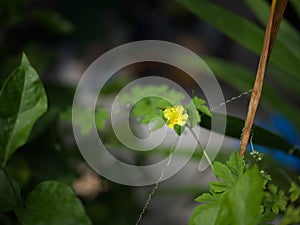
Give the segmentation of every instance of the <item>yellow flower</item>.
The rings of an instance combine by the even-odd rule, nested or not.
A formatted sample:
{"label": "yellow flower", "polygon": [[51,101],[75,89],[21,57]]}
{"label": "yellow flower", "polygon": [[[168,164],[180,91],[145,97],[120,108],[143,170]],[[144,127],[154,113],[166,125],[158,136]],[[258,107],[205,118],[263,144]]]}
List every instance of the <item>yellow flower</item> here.
{"label": "yellow flower", "polygon": [[174,129],[174,126],[177,125],[183,126],[185,125],[188,118],[188,117],[187,113],[183,113],[184,111],[184,107],[181,105],[176,105],[178,106],[171,107],[167,107],[164,111],[164,116],[167,120],[167,126]]}

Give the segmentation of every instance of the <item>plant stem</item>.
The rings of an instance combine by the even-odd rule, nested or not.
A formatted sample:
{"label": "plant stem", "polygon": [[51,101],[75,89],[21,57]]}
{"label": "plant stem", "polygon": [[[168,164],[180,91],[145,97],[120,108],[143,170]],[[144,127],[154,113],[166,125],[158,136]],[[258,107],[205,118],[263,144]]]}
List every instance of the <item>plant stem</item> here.
{"label": "plant stem", "polygon": [[264,77],[268,60],[270,56],[273,45],[274,45],[278,29],[286,6],[287,0],[280,0],[277,5],[277,0],[273,0],[272,3],[268,20],[266,27],[265,35],[263,45],[262,51],[256,75],[256,77],[249,104],[247,116],[242,134],[241,142],[240,147],[240,155],[245,155],[246,149],[248,143],[252,128],[255,116],[257,110],[261,95]]}
{"label": "plant stem", "polygon": [[202,146],[199,139],[195,133],[190,126],[188,126],[193,136],[197,142],[198,145],[200,149],[203,153],[203,154],[208,162],[213,171],[214,171],[214,168],[210,159],[206,152]]}

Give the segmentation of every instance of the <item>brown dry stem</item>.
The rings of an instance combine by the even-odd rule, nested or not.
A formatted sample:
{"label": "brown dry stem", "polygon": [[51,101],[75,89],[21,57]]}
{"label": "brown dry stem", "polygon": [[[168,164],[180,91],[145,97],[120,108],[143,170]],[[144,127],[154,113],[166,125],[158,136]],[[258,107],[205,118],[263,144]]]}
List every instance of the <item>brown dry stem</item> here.
{"label": "brown dry stem", "polygon": [[252,94],[249,102],[248,111],[243,131],[242,132],[240,148],[240,155],[244,155],[246,150],[247,144],[248,144],[252,128],[255,116],[259,103],[261,95],[263,85],[264,77],[268,61],[273,47],[275,42],[277,33],[281,22],[286,5],[288,0],[273,0],[272,3],[268,20],[266,27],[264,40],[261,54],[256,76],[255,82],[252,90]]}

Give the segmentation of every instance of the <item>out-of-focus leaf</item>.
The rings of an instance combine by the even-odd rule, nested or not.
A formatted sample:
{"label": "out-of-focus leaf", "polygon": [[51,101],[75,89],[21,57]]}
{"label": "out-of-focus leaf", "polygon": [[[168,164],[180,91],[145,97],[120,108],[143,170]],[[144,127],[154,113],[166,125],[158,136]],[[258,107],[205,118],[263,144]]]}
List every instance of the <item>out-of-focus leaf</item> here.
{"label": "out-of-focus leaf", "polygon": [[264,201],[269,203],[267,203],[263,204],[268,206],[272,213],[278,214],[280,210],[283,211],[285,211],[287,204],[288,199],[286,195],[285,197],[285,193],[283,190],[279,190],[278,187],[273,184],[269,184],[268,187],[269,192],[265,192],[265,199]]}
{"label": "out-of-focus leaf", "polygon": [[5,0],[1,0],[0,3],[0,10],[1,8],[0,15],[0,22],[1,26],[4,26],[10,28],[15,26],[21,22],[24,16],[23,14],[24,2],[25,1],[15,1]]}
{"label": "out-of-focus leaf", "polygon": [[[247,69],[238,65],[219,59],[211,57],[204,57],[204,60],[218,78],[222,79],[226,82],[230,81],[229,84],[238,90],[242,91],[246,91],[252,88],[252,85],[254,81],[254,73]],[[263,89],[262,102],[285,114],[299,129],[300,127],[300,121],[297,115],[300,114],[299,108],[291,104],[288,104],[285,100],[276,89],[268,83],[265,82]]]}
{"label": "out-of-focus leaf", "polygon": [[200,111],[201,115],[203,114],[209,116],[211,116],[211,113],[208,107],[205,105],[206,101],[195,96],[194,98],[193,96],[193,100],[192,98],[194,104],[197,110],[198,109]]}
{"label": "out-of-focus leaf", "polygon": [[187,111],[189,124],[191,128],[195,127],[201,120],[201,118],[198,111],[195,106],[194,102],[192,101],[186,106],[185,107],[185,108]]}
{"label": "out-of-focus leaf", "polygon": [[266,209],[265,209],[261,216],[261,219],[259,224],[256,225],[272,225],[272,221],[274,221],[278,215],[272,212],[270,211],[272,210]]}
{"label": "out-of-focus leaf", "polygon": [[[277,66],[273,64],[272,65],[268,67],[268,74],[269,74],[273,77],[270,79],[274,80],[274,83],[276,83],[281,87],[286,90],[291,94],[296,96],[300,95],[299,82],[293,77],[289,76],[289,74],[288,73]],[[285,77],[285,79],[282,79],[282,77]]]}
{"label": "out-of-focus leaf", "polygon": [[[74,122],[76,126],[77,125],[80,126],[80,130],[83,135],[85,135],[89,133],[92,128],[93,122],[93,117],[92,119],[93,112],[91,109],[87,108],[76,108],[76,110],[78,114],[78,116],[76,120],[72,121],[72,108],[68,108],[67,110],[62,112],[60,115],[60,119],[65,120],[69,122]],[[104,129],[105,125],[106,122],[108,118],[108,114],[106,110],[102,108],[97,108],[95,114],[95,122],[96,126],[100,131]]]}
{"label": "out-of-focus leaf", "polygon": [[205,62],[218,78],[224,81],[225,81],[238,90],[245,91],[249,90],[251,88],[255,78],[255,73],[246,68],[234,63],[213,57],[204,56],[202,57]]}
{"label": "out-of-focus leaf", "polygon": [[165,120],[161,118],[157,118],[157,119],[152,120],[151,125],[151,130],[152,132],[157,130],[161,128],[165,125],[166,121]]}
{"label": "out-of-focus leaf", "polygon": [[299,224],[300,222],[300,207],[295,207],[291,205],[289,206],[288,206],[286,211],[279,225],[284,225]]}
{"label": "out-of-focus leaf", "polygon": [[139,122],[143,124],[147,124],[151,122],[156,118],[160,118],[164,121],[163,109],[170,106],[175,105],[181,104],[181,102],[186,97],[182,93],[173,89],[166,85],[150,85],[140,86],[135,86],[127,92],[119,96],[119,103],[125,106],[132,106],[132,114],[135,118],[139,120]]}
{"label": "out-of-focus leaf", "polygon": [[176,90],[171,88],[167,85],[143,85],[145,86],[136,85],[131,89],[127,92],[122,94],[119,98],[120,103],[124,105],[130,104],[132,105],[136,103],[137,101],[148,98],[153,97],[159,98],[160,97],[164,99],[162,100],[169,102],[170,106],[172,103],[173,105],[180,104],[182,100],[186,99],[185,98],[184,94]]}
{"label": "out-of-focus leaf", "polygon": [[[21,201],[21,199],[20,188],[18,184],[14,179],[13,181],[10,177],[12,183],[11,184],[3,170],[0,170],[0,212],[4,212],[11,211],[19,207],[20,207],[22,199]],[[13,184],[13,188],[12,186]]]}
{"label": "out-of-focus leaf", "polygon": [[[288,21],[283,18],[281,22],[279,31],[277,37],[277,42],[279,42],[292,52],[299,60],[300,57],[300,47],[299,43],[300,41],[300,34]],[[264,0],[244,0],[245,2],[259,20],[262,24],[266,25],[270,8],[270,4],[268,3]]]}
{"label": "out-of-focus leaf", "polygon": [[132,112],[133,116],[137,119],[143,124],[147,124],[153,121],[154,119],[159,118],[164,119],[163,112],[162,114],[162,109],[163,109],[172,105],[171,104],[163,99],[156,97],[147,97],[137,102],[134,106],[132,110]]}
{"label": "out-of-focus leaf", "polygon": [[96,110],[95,117],[95,121],[97,129],[100,131],[104,130],[105,126],[105,124],[107,120],[109,117],[108,112],[105,110],[101,108],[100,108]]}
{"label": "out-of-focus leaf", "polygon": [[36,21],[42,25],[43,26],[48,30],[56,34],[67,35],[73,32],[74,28],[74,26],[71,22],[67,20],[59,14],[55,12],[48,11],[42,10],[37,10],[39,11],[35,11],[32,16],[34,21]]}
{"label": "out-of-focus leaf", "polygon": [[297,0],[290,0],[290,2],[292,5],[297,14],[299,19],[300,19],[300,2]]}
{"label": "out-of-focus leaf", "polygon": [[112,77],[106,82],[101,91],[101,94],[105,95],[114,94],[120,92],[124,87],[124,86],[132,81],[131,74],[125,73],[121,75],[123,76],[114,76]]}
{"label": "out-of-focus leaf", "polygon": [[29,167],[30,162],[23,158],[18,155],[17,155],[10,159],[10,160],[6,166],[6,169],[9,175],[15,179],[18,183],[21,188],[22,189],[28,182],[31,177],[32,173],[30,166]]}
{"label": "out-of-focus leaf", "polygon": [[[280,136],[272,132],[260,127],[254,124],[253,129],[253,133],[254,135],[252,140],[253,144],[281,150],[289,154],[292,149],[294,149],[293,153],[292,154],[300,158],[300,150],[294,148],[296,147],[292,145],[283,138]],[[227,114],[227,128],[224,135],[235,138],[240,139],[240,135],[244,126],[244,120],[235,117],[229,116]],[[202,116],[202,119],[200,125],[201,126],[208,129],[211,129],[211,118],[208,116]],[[219,117],[223,117],[224,115],[215,114],[212,116],[216,118]],[[215,131],[218,132],[217,128]]]}
{"label": "out-of-focus leaf", "polygon": [[[220,31],[237,42],[255,53],[259,55],[261,51],[263,40],[264,35],[264,31],[256,25],[252,23],[244,18],[234,14],[214,4],[209,1],[203,0],[176,0],[179,2],[192,12],[198,16],[202,19],[216,27]],[[283,45],[279,41],[274,48],[271,56],[270,61],[273,62],[290,73],[292,75],[300,82],[300,69],[298,65],[300,64],[300,60]]]}
{"label": "out-of-focus leaf", "polygon": [[[199,9],[199,16],[207,20],[211,20],[212,23],[224,32],[232,32],[232,34],[226,34],[239,39],[237,41],[245,45],[253,45],[253,47],[258,46],[256,53],[259,53],[261,48],[263,34],[263,30],[260,31],[261,35],[261,43],[258,42],[254,43],[258,35],[253,35],[258,27],[248,21],[242,22],[246,20],[237,16],[223,9],[212,4],[207,1],[179,0],[179,1],[184,3],[191,10],[197,14]],[[254,71],[253,73],[241,67],[228,62],[208,57],[203,59],[215,73],[220,78],[227,82],[239,90],[246,91],[250,89],[254,81]],[[297,127],[300,128],[300,122],[296,115],[299,110],[295,105],[287,103],[281,96],[280,92],[266,82],[263,91],[262,101],[288,116]],[[284,83],[287,85],[288,90],[292,89],[295,93],[299,93],[299,89],[297,85],[299,82],[298,72],[294,77],[287,76],[285,71],[282,71],[281,75],[285,75]],[[298,35],[292,32],[287,33],[291,33],[293,40],[296,40]],[[278,77],[278,81],[281,82],[283,76],[274,76]],[[284,45],[289,45],[289,42],[284,42]],[[206,11],[212,10],[214,13],[210,12],[210,13]],[[275,46],[274,52],[278,51]],[[280,43],[276,45],[281,48]],[[224,12],[224,17],[220,16]],[[280,29],[285,29],[285,25]],[[282,51],[282,56],[284,55],[284,51]],[[245,27],[241,28],[244,23]],[[247,29],[249,25],[251,29]],[[239,26],[239,30],[235,28]],[[251,30],[251,34],[247,32]],[[283,35],[279,31],[279,35]],[[219,15],[217,17],[213,15]],[[229,20],[226,22],[223,20]],[[240,32],[242,34],[236,34]]]}
{"label": "out-of-focus leaf", "polygon": [[30,194],[27,200],[25,209],[18,209],[15,211],[18,219],[24,225],[91,225],[91,221],[86,214],[83,206],[79,199],[75,195],[72,189],[66,185],[62,183],[55,181],[47,181],[37,185],[33,191]]}
{"label": "out-of-focus leaf", "polygon": [[[300,197],[300,187],[297,183],[293,182],[292,181],[291,186],[289,190],[290,195],[291,194],[290,198],[292,202],[293,202],[299,199]],[[300,176],[299,179],[300,181]]]}
{"label": "out-of-focus leaf", "polygon": [[[300,59],[300,44],[299,46],[300,38],[300,34],[289,22],[289,21],[283,18],[281,22],[279,31],[277,37],[278,35],[276,42],[280,42],[283,45],[299,59]],[[295,77],[291,77],[286,71],[282,71],[277,65],[271,64],[269,67],[269,71],[273,71],[270,74],[273,80],[275,80],[284,88],[285,88],[294,94],[299,96],[299,83]],[[268,13],[270,8],[270,4],[265,1],[254,0],[245,0],[246,3],[261,23],[265,25],[268,18]],[[281,79],[284,75],[285,79]]]}
{"label": "out-of-focus leaf", "polygon": [[15,152],[17,148],[25,144],[29,136],[31,130],[34,124],[39,117],[47,111],[47,97],[43,86],[36,71],[31,66],[25,54],[23,55],[20,67],[13,71],[5,81],[1,90],[0,95],[0,162],[2,166],[4,166],[9,157]]}

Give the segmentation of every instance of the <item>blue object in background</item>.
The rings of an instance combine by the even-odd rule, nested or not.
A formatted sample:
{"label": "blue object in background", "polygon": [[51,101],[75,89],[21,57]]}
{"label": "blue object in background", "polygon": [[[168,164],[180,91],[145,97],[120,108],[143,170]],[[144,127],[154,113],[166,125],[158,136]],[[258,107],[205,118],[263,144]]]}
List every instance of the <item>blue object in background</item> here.
{"label": "blue object in background", "polygon": [[[276,133],[284,138],[290,143],[295,146],[300,146],[300,135],[296,129],[293,125],[287,118],[282,115],[277,114],[274,114],[270,115],[269,121],[263,122],[259,121],[259,125],[275,133]],[[255,145],[255,149],[262,153],[267,154],[275,161],[283,165],[288,168],[298,172],[300,172],[300,159],[291,155],[289,155],[282,151],[261,146]]]}

